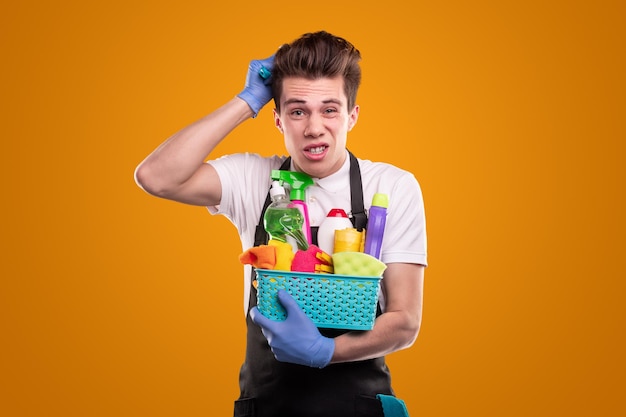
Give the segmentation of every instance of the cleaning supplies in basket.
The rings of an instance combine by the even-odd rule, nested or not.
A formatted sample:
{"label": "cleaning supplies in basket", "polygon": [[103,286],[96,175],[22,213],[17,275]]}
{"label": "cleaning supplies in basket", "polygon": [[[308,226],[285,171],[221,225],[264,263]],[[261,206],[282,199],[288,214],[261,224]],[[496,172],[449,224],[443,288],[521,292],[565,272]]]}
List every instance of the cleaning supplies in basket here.
{"label": "cleaning supplies in basket", "polygon": [[[332,274],[352,276],[381,277],[387,266],[379,260],[386,218],[387,196],[383,194],[375,194],[370,211],[369,230],[357,230],[353,226],[344,210],[339,208],[330,210],[318,233],[319,246],[308,242],[302,230],[304,219],[299,208],[294,207],[280,181],[286,181],[299,192],[294,196],[299,199],[304,199],[304,189],[311,184],[310,179],[306,174],[275,170],[271,174],[272,184],[270,191],[271,203],[265,211],[263,219],[265,230],[270,236],[268,244],[250,248],[240,255],[240,262],[262,269],[321,274]],[[290,245],[294,240],[297,245]]]}
{"label": "cleaning supplies in basket", "polygon": [[[260,249],[250,248],[239,259],[250,263],[257,268],[253,284],[257,292],[257,305],[262,315],[272,320],[285,320],[286,312],[277,297],[278,291],[286,290],[315,325],[321,328],[329,328],[353,330],[372,330],[376,318],[378,297],[381,292],[381,283],[386,266],[379,258],[386,218],[386,195],[375,197],[370,212],[369,230],[370,234],[368,243],[368,230],[357,230],[342,209],[332,209],[318,231],[319,247],[307,239],[305,231],[309,231],[305,218],[304,189],[313,183],[295,173],[284,171],[272,171],[271,205],[266,209],[264,220],[265,229],[272,239]],[[281,181],[287,182],[291,187],[291,201],[287,196]],[[298,247],[286,243],[292,236],[298,243]],[[293,206],[293,199],[300,201],[300,209]],[[290,209],[289,216],[282,217]],[[276,260],[271,264],[272,254]]]}

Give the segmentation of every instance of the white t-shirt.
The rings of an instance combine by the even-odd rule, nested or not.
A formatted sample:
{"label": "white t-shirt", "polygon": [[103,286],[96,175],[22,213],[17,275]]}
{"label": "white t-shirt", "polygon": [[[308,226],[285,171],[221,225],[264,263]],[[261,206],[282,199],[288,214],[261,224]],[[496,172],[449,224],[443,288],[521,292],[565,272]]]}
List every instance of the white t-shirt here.
{"label": "white t-shirt", "polygon": [[[363,186],[364,205],[367,213],[375,193],[387,194],[389,203],[381,253],[381,261],[385,263],[410,263],[427,265],[427,247],[424,205],[420,187],[413,174],[389,164],[358,159]],[[220,205],[207,207],[210,213],[224,215],[236,226],[242,243],[242,252],[253,246],[256,227],[271,183],[271,170],[279,168],[286,158],[277,156],[265,157],[250,153],[239,153],[225,156],[209,162],[217,171],[222,185],[222,197]],[[339,171],[323,179],[313,178],[315,184],[306,188],[306,201],[311,226],[319,226],[331,209],[340,207],[348,214],[351,210],[350,180],[349,175],[350,159],[347,157],[345,163]],[[244,312],[247,312],[250,290],[251,269],[250,265],[244,265]]]}

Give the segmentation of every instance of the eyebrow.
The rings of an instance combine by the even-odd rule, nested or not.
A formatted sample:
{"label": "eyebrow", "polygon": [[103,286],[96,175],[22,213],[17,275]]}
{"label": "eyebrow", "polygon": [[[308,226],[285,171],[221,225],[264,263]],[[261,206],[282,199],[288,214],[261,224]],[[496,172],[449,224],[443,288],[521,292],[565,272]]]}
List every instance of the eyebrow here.
{"label": "eyebrow", "polygon": [[[305,104],[308,102],[307,101],[303,99],[293,98],[285,101],[283,104],[285,106],[292,104]],[[323,104],[327,104],[332,103],[339,105],[343,105],[342,101],[338,99],[330,98],[332,99],[327,99],[322,101]]]}

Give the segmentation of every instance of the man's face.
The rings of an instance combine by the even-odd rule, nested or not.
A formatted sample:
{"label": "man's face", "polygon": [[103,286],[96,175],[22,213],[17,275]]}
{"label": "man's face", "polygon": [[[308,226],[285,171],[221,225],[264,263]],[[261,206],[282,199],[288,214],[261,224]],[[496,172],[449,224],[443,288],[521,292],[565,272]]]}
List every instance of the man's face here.
{"label": "man's face", "polygon": [[339,170],[345,161],[347,134],[357,122],[359,110],[358,106],[348,111],[343,78],[339,77],[312,80],[296,77],[288,77],[283,80],[282,96],[280,98],[280,114],[274,110],[275,125],[284,135],[286,148],[294,163],[296,169],[316,178],[323,178],[332,174]]}

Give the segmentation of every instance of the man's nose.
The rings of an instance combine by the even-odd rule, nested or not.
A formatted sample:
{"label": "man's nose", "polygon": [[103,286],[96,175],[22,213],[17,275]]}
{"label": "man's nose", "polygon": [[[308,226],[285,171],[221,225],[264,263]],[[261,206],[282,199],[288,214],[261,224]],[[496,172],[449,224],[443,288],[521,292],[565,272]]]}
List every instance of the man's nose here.
{"label": "man's nose", "polygon": [[316,138],[320,136],[324,133],[324,127],[323,120],[321,116],[316,114],[312,114],[309,118],[304,132],[305,136],[309,137]]}

